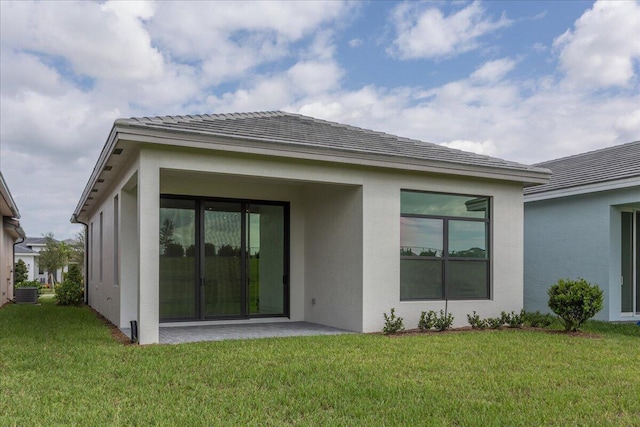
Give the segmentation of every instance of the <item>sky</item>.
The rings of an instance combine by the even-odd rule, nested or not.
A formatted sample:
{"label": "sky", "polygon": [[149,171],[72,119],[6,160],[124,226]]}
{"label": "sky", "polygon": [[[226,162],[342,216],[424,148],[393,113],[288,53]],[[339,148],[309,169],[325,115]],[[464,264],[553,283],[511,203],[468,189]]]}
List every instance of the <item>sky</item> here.
{"label": "sky", "polygon": [[21,223],[28,236],[39,237],[51,231],[59,239],[71,237],[82,229],[69,221],[115,119],[126,117],[283,110],[529,164],[603,148],[640,139],[640,1],[511,1],[345,2],[341,1],[235,2],[142,2],[0,1],[0,168],[21,213]]}

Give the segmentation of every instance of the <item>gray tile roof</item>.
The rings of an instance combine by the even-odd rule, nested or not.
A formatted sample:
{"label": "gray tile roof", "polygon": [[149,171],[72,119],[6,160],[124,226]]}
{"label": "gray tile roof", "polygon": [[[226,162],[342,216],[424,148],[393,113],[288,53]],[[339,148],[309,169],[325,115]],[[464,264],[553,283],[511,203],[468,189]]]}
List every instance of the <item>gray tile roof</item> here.
{"label": "gray tile roof", "polygon": [[292,147],[311,147],[336,153],[340,152],[363,153],[389,157],[426,160],[473,166],[489,167],[514,171],[545,172],[536,167],[450,148],[440,145],[406,138],[296,114],[279,111],[267,112],[151,117],[120,119],[115,124],[182,133],[192,133],[288,145]]}
{"label": "gray tile roof", "polygon": [[15,254],[37,254],[38,252],[31,249],[25,246],[24,245],[24,241],[23,243],[15,245]]}
{"label": "gray tile roof", "polygon": [[[46,243],[46,238],[44,237],[26,237],[24,241],[20,244],[26,246],[33,245],[45,245]],[[57,242],[55,239],[53,240]]]}
{"label": "gray tile roof", "polygon": [[543,193],[551,191],[615,181],[632,178],[640,177],[640,141],[635,141],[598,150],[540,163],[533,166],[550,169],[553,173],[549,183],[527,188],[525,190],[526,195]]}

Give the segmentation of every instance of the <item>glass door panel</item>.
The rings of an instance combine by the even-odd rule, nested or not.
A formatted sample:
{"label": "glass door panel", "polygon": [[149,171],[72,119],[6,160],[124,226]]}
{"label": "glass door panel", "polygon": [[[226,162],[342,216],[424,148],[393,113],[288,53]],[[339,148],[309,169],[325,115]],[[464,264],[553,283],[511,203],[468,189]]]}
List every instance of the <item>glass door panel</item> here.
{"label": "glass door panel", "polygon": [[194,319],[197,315],[197,300],[196,296],[197,274],[197,263],[195,247],[196,213],[196,203],[192,200],[168,199],[162,198],[160,208],[160,221],[159,300],[159,318],[164,320],[179,319]]}
{"label": "glass door panel", "polygon": [[243,286],[243,234],[242,229],[243,217],[241,203],[211,202],[204,202],[204,209],[203,234],[204,240],[203,273],[204,279],[203,300],[205,317],[235,317],[245,315],[246,311],[244,307],[245,290]]}
{"label": "glass door panel", "polygon": [[284,261],[285,245],[285,228],[284,207],[275,205],[252,205],[249,211],[247,241],[248,255],[249,301],[249,315],[279,315],[284,314],[284,287],[285,265]]}

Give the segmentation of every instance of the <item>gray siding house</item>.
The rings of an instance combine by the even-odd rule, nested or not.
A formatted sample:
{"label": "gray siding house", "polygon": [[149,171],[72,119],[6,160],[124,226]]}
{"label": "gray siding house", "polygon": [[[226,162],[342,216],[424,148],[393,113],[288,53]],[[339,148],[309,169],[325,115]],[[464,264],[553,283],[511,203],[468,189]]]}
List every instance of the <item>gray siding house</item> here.
{"label": "gray siding house", "polygon": [[524,305],[527,310],[549,311],[547,289],[560,278],[582,278],[601,287],[605,295],[604,309],[597,315],[598,319],[611,321],[640,320],[640,140],[595,151],[541,163],[534,166],[550,169],[553,174],[549,183],[525,189],[525,230]]}

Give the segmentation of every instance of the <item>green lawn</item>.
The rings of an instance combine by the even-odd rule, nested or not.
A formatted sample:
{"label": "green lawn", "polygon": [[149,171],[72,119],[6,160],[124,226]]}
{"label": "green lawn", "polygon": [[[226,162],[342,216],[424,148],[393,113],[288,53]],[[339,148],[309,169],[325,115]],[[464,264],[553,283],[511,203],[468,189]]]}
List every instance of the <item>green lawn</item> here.
{"label": "green lawn", "polygon": [[640,421],[640,328],[634,325],[610,325],[591,321],[585,328],[600,337],[571,336],[565,334],[515,330],[452,333],[394,337],[371,334],[232,341],[176,345],[126,346],[112,340],[109,330],[87,308],[58,307],[48,298],[40,306],[12,305],[0,309],[0,426],[59,425],[165,425],[169,426],[214,425],[308,425],[553,426],[638,426]]}

